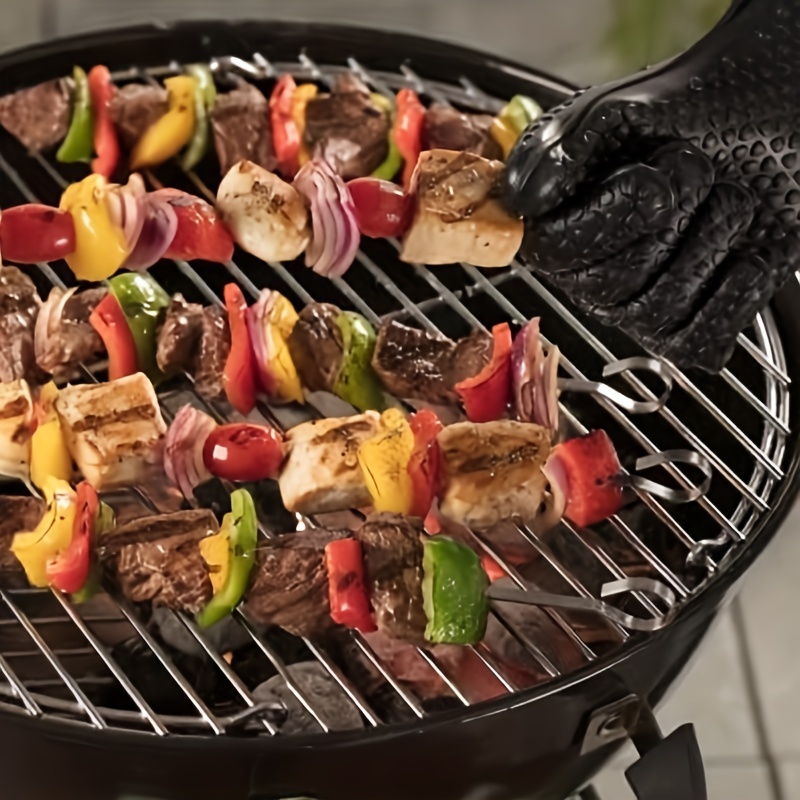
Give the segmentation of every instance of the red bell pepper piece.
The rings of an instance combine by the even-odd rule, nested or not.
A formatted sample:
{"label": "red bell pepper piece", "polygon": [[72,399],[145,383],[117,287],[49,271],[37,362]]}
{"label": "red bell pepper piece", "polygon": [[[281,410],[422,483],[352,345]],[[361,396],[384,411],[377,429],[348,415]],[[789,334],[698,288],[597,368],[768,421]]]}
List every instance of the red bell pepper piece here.
{"label": "red bell pepper piece", "polygon": [[414,447],[407,468],[413,489],[413,496],[410,514],[424,520],[428,516],[434,499],[437,495],[440,487],[440,475],[442,462],[441,453],[437,437],[443,426],[437,415],[431,410],[422,410],[412,415],[408,421],[414,436]]}
{"label": "red bell pepper piece", "polygon": [[353,539],[340,539],[328,543],[325,548],[325,561],[328,574],[330,607],[331,618],[338,624],[367,633],[377,631],[365,582],[362,547],[360,541]]}
{"label": "red bell pepper piece", "polygon": [[396,117],[393,131],[394,141],[404,160],[403,179],[403,187],[408,189],[422,149],[422,136],[425,113],[425,109],[416,93],[409,89],[403,89],[398,92],[396,99]]}
{"label": "red bell pepper piece", "polygon": [[231,336],[231,347],[223,373],[223,382],[228,400],[239,413],[246,415],[254,408],[256,399],[256,372],[250,338],[246,322],[247,305],[241,289],[235,284],[227,284],[224,289],[224,296]]}
{"label": "red bell pepper piece", "polygon": [[493,327],[492,334],[494,341],[492,358],[489,364],[477,375],[459,382],[454,388],[461,398],[468,418],[474,422],[486,422],[500,419],[505,413],[511,391],[511,363],[512,337],[509,324],[503,323]]}
{"label": "red bell pepper piece", "polygon": [[92,169],[94,173],[110,179],[118,163],[120,155],[120,149],[117,134],[109,110],[109,105],[116,92],[116,88],[112,82],[109,70],[105,66],[97,65],[91,69],[88,75],[88,82],[94,120],[94,148],[97,157],[92,161]]}
{"label": "red bell pepper piece", "polygon": [[584,436],[573,439],[556,446],[552,457],[560,459],[568,482],[568,495],[565,516],[581,528],[603,520],[616,513],[622,505],[622,489],[618,482],[621,466],[612,442],[604,430],[596,430]]}
{"label": "red bell pepper piece", "polygon": [[53,559],[46,564],[46,572],[48,580],[53,587],[68,594],[75,594],[83,588],[89,576],[91,561],[91,543],[99,502],[96,492],[88,482],[82,481],[76,488],[76,512],[71,543]]}
{"label": "red bell pepper piece", "polygon": [[137,353],[135,342],[127,320],[118,300],[110,291],[95,308],[90,316],[89,322],[102,339],[107,351],[109,362],[108,374],[110,380],[115,380],[126,376],[135,374],[138,370]]}
{"label": "red bell pepper piece", "polygon": [[281,172],[286,177],[294,178],[299,169],[299,155],[301,143],[300,134],[292,114],[293,104],[293,99],[297,86],[292,76],[287,74],[280,78],[274,88],[269,101],[270,109],[270,117],[274,148]]}

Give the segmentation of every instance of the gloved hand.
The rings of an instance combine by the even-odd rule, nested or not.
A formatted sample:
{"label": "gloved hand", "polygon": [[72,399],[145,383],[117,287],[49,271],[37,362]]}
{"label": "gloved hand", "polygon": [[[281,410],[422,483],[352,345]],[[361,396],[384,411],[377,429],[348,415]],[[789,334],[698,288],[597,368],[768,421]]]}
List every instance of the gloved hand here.
{"label": "gloved hand", "polygon": [[607,324],[621,328],[655,354],[666,356],[682,367],[696,366],[713,372],[721,369],[732,354],[737,334],[751,323],[800,262],[800,0],[735,0],[725,17],[709,35],[676,59],[623,80],[584,91],[540,119],[521,137],[507,162],[505,193],[509,206],[527,220],[522,255],[543,278],[565,292],[572,301]]}

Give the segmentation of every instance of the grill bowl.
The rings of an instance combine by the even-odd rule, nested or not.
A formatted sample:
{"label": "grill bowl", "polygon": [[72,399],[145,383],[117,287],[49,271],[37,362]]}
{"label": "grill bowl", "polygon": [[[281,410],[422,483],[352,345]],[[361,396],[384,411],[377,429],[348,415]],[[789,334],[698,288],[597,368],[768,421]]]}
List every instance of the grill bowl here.
{"label": "grill bowl", "polygon": [[[782,344],[797,340],[798,283],[793,279],[741,346],[728,375],[717,378],[676,375],[677,389],[668,406],[673,417],[631,421],[611,415],[592,401],[568,406],[585,424],[611,426],[615,441],[641,456],[642,435],[665,448],[675,446],[675,437],[708,447],[718,460],[712,506],[687,510],[670,518],[692,543],[719,536],[721,517],[730,535],[708,551],[708,571],[684,570],[687,542],[680,543],[680,560],[673,556],[675,530],[657,519],[657,508],[636,508],[631,519],[633,540],[652,549],[685,591],[680,613],[671,625],[655,634],[596,649],[582,666],[527,689],[486,702],[356,733],[334,732],[304,736],[229,736],[200,725],[176,732],[165,719],[165,735],[141,731],[141,713],[100,714],[100,722],[73,712],[75,704],[35,691],[39,714],[32,714],[6,685],[7,702],[0,697],[3,785],[11,798],[111,798],[134,795],[158,798],[278,798],[304,795],[320,798],[465,798],[562,797],[589,780],[611,754],[613,745],[580,756],[583,735],[591,712],[632,693],[656,706],[673,686],[742,576],[778,529],[797,489],[797,401],[789,383],[800,377],[798,353]],[[124,76],[159,75],[188,62],[221,59],[265,77],[273,65],[317,79],[359,65],[390,89],[423,79],[427,94],[470,107],[496,110],[501,100],[521,91],[548,107],[561,100],[572,88],[541,73],[469,50],[410,36],[347,28],[279,23],[196,23],[162,27],[142,27],[59,41],[4,56],[0,61],[4,92],[68,73],[74,64],[104,63]],[[454,266],[436,272],[399,266],[380,244],[365,250],[377,272],[362,262],[341,285],[317,280],[299,269],[267,274],[250,260],[235,258],[244,272],[233,273],[246,286],[274,285],[302,303],[305,291],[316,299],[355,305],[362,299],[380,314],[417,310],[455,336],[468,330],[471,315],[486,324],[518,314],[543,313],[546,334],[562,346],[575,370],[594,371],[611,357],[635,354],[628,341],[581,318],[523,272],[485,273]],[[59,175],[51,162],[28,159],[4,133],[0,139],[0,203],[3,207],[37,197],[46,203],[57,200]],[[604,540],[565,530],[563,551],[557,538],[534,539],[543,561],[566,565],[566,591],[587,591],[572,556],[602,560]],[[186,290],[185,275],[171,266],[154,270],[168,291]],[[230,275],[197,268],[213,296]],[[699,436],[691,418],[698,408],[712,419]],[[31,611],[31,634],[40,651],[38,618]],[[4,593],[2,599],[13,613],[24,601]],[[386,288],[388,276],[407,298],[407,304]]]}

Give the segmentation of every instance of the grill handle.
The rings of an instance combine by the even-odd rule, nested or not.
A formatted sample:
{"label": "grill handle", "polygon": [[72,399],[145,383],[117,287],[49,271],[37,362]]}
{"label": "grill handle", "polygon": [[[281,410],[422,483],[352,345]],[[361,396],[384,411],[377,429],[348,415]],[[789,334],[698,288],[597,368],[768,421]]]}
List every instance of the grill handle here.
{"label": "grill handle", "polygon": [[641,758],[625,771],[626,779],[638,800],[708,800],[703,762],[694,726],[686,723],[664,738],[650,706],[638,696],[630,695],[624,699],[595,711],[590,720],[583,744],[582,753],[587,753],[616,741],[630,738]]}

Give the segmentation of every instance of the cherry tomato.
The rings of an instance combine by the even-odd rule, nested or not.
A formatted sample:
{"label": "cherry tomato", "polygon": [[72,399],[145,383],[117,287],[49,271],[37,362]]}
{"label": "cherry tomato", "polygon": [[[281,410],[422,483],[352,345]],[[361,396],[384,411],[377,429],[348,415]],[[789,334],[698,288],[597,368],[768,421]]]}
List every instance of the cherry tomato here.
{"label": "cherry tomato", "polygon": [[622,469],[613,444],[607,434],[601,430],[596,430],[584,436],[572,439],[557,446],[554,451],[554,456],[560,459],[568,480],[568,497],[565,516],[581,527],[592,525],[616,513],[622,505],[622,491],[616,479]]}
{"label": "cherry tomato", "polygon": [[210,433],[203,448],[203,458],[206,468],[217,477],[234,482],[245,482],[277,477],[284,458],[283,439],[280,433],[268,427],[244,423],[235,423],[218,426]]}
{"label": "cherry tomato", "polygon": [[388,181],[371,178],[357,178],[347,184],[354,202],[359,229],[362,235],[372,238],[400,237],[404,234],[410,222],[412,205],[410,197],[397,185]]}
{"label": "cherry tomato", "polygon": [[174,238],[164,257],[168,259],[176,259],[189,261],[197,259],[218,263],[228,262],[233,257],[234,245],[231,234],[212,206],[199,198],[174,189],[164,189],[157,192],[173,206],[177,216],[178,224]]}
{"label": "cherry tomato", "polygon": [[56,261],[73,252],[75,248],[75,231],[73,219],[70,214],[51,207],[37,204],[29,204],[6,209],[0,217],[0,252],[4,260],[22,264]]}

